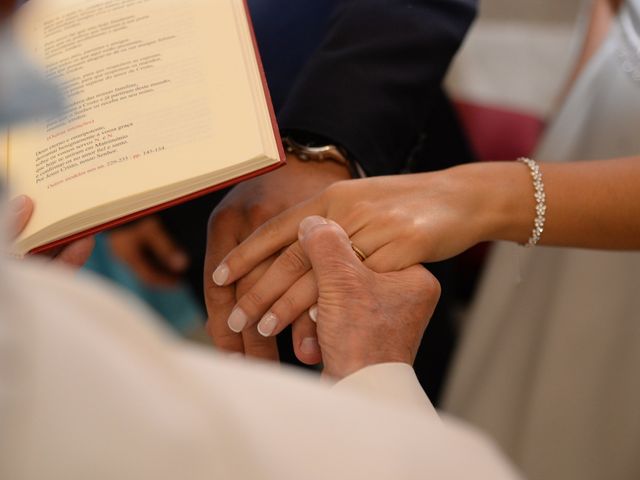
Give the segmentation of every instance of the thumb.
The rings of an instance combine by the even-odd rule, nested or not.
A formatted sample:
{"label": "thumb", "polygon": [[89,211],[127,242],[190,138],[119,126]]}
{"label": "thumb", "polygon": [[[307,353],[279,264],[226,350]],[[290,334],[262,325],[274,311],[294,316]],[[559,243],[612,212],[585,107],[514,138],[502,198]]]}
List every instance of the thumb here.
{"label": "thumb", "polygon": [[10,207],[12,216],[12,232],[13,236],[18,236],[23,231],[30,219],[34,209],[33,201],[28,197],[23,195],[13,199],[10,203]]}
{"label": "thumb", "polygon": [[353,251],[349,238],[345,231],[337,224],[319,216],[306,217],[300,224],[298,236],[303,249],[310,261],[318,279],[334,276],[344,271],[345,267],[351,267],[355,271],[359,271],[365,267]]}

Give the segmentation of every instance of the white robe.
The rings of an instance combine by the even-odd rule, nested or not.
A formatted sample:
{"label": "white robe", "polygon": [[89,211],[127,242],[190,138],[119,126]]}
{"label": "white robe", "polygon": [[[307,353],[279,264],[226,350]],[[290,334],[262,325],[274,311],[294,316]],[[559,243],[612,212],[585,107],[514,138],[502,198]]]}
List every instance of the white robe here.
{"label": "white robe", "polygon": [[29,262],[0,264],[0,478],[8,480],[109,480],[314,479],[423,479],[484,478],[493,480],[518,478],[496,450],[481,436],[451,420],[440,421],[408,365],[388,364],[366,368],[333,387],[289,369],[237,360],[183,343],[162,330],[146,310],[90,277],[60,272],[49,266]]}
{"label": "white robe", "polygon": [[[494,250],[465,327],[464,336],[455,361],[445,400],[445,409],[488,432],[505,449],[528,478],[543,480],[640,479],[640,278],[640,253],[609,252],[539,247],[530,251],[514,245],[501,244]],[[587,65],[551,126],[536,156],[540,161],[563,161],[601,159],[640,154],[640,0],[626,3],[603,45]],[[548,208],[553,210],[553,198],[548,199]]]}

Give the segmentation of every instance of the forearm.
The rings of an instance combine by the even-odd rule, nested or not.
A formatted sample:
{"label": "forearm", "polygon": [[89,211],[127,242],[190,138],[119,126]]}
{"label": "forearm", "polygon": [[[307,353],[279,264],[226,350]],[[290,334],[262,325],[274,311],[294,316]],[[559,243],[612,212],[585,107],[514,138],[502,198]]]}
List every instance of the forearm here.
{"label": "forearm", "polygon": [[[541,245],[618,250],[640,249],[640,156],[610,160],[563,163],[541,163],[546,193],[547,214],[545,228],[540,241]],[[487,216],[486,240],[504,240],[525,243],[532,231],[535,214],[535,204],[531,177],[526,165],[511,162],[503,164],[486,164],[488,171],[484,176],[491,175],[496,178],[479,183],[487,196],[494,196],[494,207]]]}

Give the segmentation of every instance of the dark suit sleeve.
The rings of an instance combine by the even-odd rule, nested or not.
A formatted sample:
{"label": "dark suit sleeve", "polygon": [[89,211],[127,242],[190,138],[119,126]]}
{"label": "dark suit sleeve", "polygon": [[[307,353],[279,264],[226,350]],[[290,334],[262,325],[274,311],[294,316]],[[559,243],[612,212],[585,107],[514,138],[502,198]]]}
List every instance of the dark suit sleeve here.
{"label": "dark suit sleeve", "polygon": [[281,130],[304,130],[330,139],[348,150],[370,176],[397,173],[403,169],[410,153],[415,147],[434,99],[439,94],[442,80],[476,13],[477,0],[351,0],[342,2],[336,9],[329,32],[325,40],[304,68],[279,114]]}

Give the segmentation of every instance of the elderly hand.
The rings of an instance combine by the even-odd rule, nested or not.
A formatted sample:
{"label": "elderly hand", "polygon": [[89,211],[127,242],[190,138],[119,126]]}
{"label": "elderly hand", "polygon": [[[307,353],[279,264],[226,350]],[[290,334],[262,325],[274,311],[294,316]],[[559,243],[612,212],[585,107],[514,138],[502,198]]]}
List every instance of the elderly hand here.
{"label": "elderly hand", "polygon": [[[78,268],[85,264],[91,255],[95,244],[95,240],[92,236],[75,241],[64,247],[50,251],[43,255],[55,261],[69,266]],[[12,218],[11,222],[13,226],[12,229],[15,237],[23,231],[31,217],[34,207],[33,201],[28,197],[24,196],[20,196],[10,201],[10,214]]]}
{"label": "elderly hand", "polygon": [[349,238],[343,229],[321,217],[314,216],[303,220],[299,229],[299,240],[305,255],[308,259],[318,286],[319,294],[317,308],[317,337],[308,337],[302,340],[302,349],[320,348],[324,365],[324,374],[340,379],[368,366],[381,363],[400,362],[412,365],[426,327],[439,299],[440,289],[439,282],[422,266],[414,266],[399,272],[378,274],[366,267],[353,252]]}
{"label": "elderly hand", "polygon": [[[275,338],[266,338],[258,333],[255,328],[242,331],[243,318],[236,318],[229,328],[227,321],[237,300],[244,295],[263,274],[275,258],[276,251],[264,256],[244,271],[243,279],[233,285],[219,286],[213,283],[212,276],[215,269],[231,250],[248,237],[261,225],[280,213],[295,205],[307,200],[337,181],[350,178],[348,168],[332,162],[319,163],[299,161],[295,156],[288,155],[286,167],[236,186],[218,206],[210,216],[204,274],[205,299],[209,318],[207,328],[216,346],[226,351],[239,352],[254,357],[275,360],[279,357]],[[303,337],[312,326],[307,317],[305,322],[297,322],[292,330],[295,337]],[[317,363],[320,357],[309,357],[305,359],[308,363]]]}

